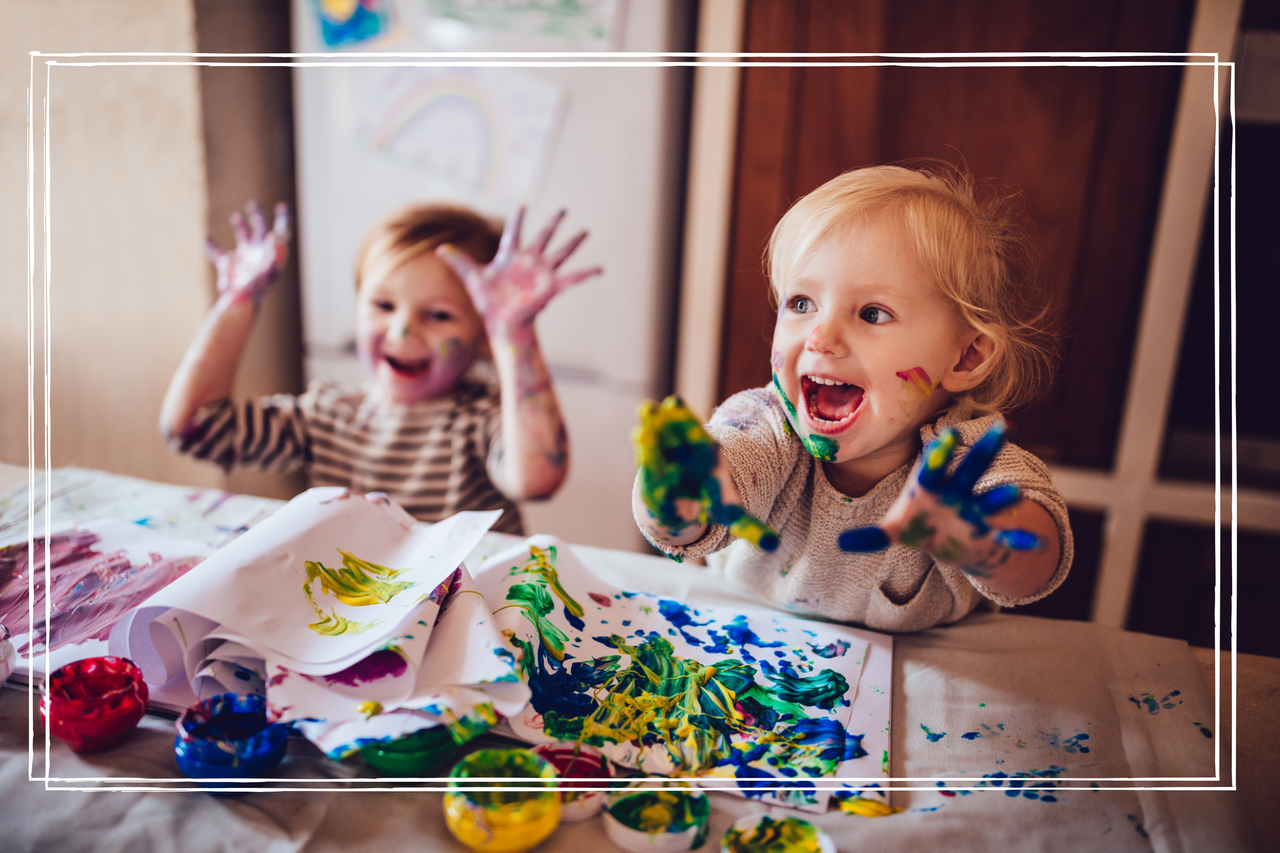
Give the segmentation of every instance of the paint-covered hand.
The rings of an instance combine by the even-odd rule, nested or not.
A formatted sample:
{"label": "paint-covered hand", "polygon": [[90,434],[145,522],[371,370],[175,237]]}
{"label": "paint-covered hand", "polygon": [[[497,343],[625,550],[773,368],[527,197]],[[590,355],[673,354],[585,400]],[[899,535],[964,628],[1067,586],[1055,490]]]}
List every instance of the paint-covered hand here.
{"label": "paint-covered hand", "polygon": [[921,549],[940,561],[955,564],[976,577],[986,576],[1007,561],[1013,552],[1036,550],[1042,546],[1038,536],[1025,530],[996,528],[989,523],[992,516],[1016,506],[1022,499],[1014,484],[1001,485],[982,493],[974,493],[975,483],[990,466],[1006,439],[1004,421],[999,421],[977,441],[951,475],[946,474],[958,440],[954,430],[944,430],[924,450],[904,490],[879,526],[847,530],[838,538],[841,549],[851,552],[879,551],[895,543]]}
{"label": "paint-covered hand", "polygon": [[290,215],[285,203],[276,204],[272,229],[267,230],[262,210],[255,201],[246,203],[245,215],[235,211],[230,218],[235,236],[236,244],[233,250],[223,250],[210,238],[206,239],[206,253],[217,272],[217,288],[221,298],[233,302],[250,300],[259,305],[276,280],[288,257],[288,242],[290,238]]}
{"label": "paint-covered hand", "polygon": [[640,471],[639,482],[641,498],[656,521],[673,532],[678,532],[694,523],[705,524],[712,521],[726,525],[734,535],[746,539],[764,551],[774,551],[778,545],[778,534],[766,524],[747,513],[736,501],[736,490],[720,465],[719,447],[703,428],[698,418],[675,396],[669,396],[660,404],[647,400],[639,409],[640,424],[633,430],[632,438]]}
{"label": "paint-covered hand", "polygon": [[603,271],[599,266],[571,273],[558,273],[559,268],[586,238],[587,231],[580,232],[556,252],[548,254],[547,249],[556,228],[565,215],[563,208],[555,214],[530,246],[520,249],[520,238],[525,210],[521,205],[508,220],[495,257],[489,264],[482,266],[462,252],[449,245],[439,247],[436,254],[449,263],[462,279],[491,339],[518,341],[531,336],[535,317],[557,293]]}

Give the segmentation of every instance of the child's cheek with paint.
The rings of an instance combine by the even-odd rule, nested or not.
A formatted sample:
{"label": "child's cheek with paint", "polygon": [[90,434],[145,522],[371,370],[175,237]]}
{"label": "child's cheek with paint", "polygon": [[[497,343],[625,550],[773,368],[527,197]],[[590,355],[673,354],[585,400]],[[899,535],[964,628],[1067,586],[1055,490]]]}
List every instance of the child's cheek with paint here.
{"label": "child's cheek with paint", "polygon": [[905,371],[896,371],[895,376],[902,381],[902,394],[899,403],[904,420],[909,423],[924,411],[930,397],[938,386],[938,382],[931,379],[927,371],[922,367],[917,366]]}

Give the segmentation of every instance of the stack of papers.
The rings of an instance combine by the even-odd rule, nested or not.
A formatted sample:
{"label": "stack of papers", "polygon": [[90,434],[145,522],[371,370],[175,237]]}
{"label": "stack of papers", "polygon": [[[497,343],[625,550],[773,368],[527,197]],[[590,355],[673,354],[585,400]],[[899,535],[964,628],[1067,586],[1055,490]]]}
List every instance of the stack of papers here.
{"label": "stack of papers", "polygon": [[463,512],[432,526],[420,523],[382,495],[363,496],[335,487],[308,490],[120,619],[110,634],[109,652],[133,659],[169,705],[229,692],[267,694],[272,715],[295,725],[327,754],[338,759],[371,743],[388,741],[433,725],[447,725],[460,743],[523,707],[529,696],[498,633],[475,613],[484,605],[462,563],[501,512]]}

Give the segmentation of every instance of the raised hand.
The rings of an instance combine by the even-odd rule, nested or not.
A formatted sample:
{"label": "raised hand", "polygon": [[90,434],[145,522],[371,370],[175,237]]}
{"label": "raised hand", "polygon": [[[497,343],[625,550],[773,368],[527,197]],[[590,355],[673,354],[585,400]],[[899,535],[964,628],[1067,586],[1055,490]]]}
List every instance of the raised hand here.
{"label": "raised hand", "polygon": [[556,228],[565,215],[563,208],[555,214],[529,247],[520,248],[520,238],[525,210],[521,205],[508,220],[495,257],[488,265],[482,266],[464,253],[448,245],[439,247],[436,254],[449,263],[461,278],[491,338],[516,340],[527,334],[531,336],[534,318],[554,296],[569,287],[603,271],[599,266],[572,273],[559,274],[558,269],[587,237],[587,231],[579,232],[557,251],[548,255],[547,249]]}
{"label": "raised hand", "polygon": [[206,239],[206,253],[217,272],[217,288],[221,298],[234,302],[250,300],[259,305],[275,281],[288,258],[288,243],[290,236],[290,220],[288,208],[284,203],[276,204],[272,229],[267,231],[262,210],[255,201],[246,203],[247,218],[238,211],[231,214],[230,220],[234,231],[236,244],[233,250],[223,250],[210,238]]}
{"label": "raised hand", "polygon": [[746,539],[764,551],[774,551],[778,545],[778,534],[766,524],[750,515],[725,494],[733,488],[731,482],[725,488],[719,474],[719,447],[678,397],[670,396],[660,404],[647,400],[639,409],[640,424],[633,430],[632,439],[640,469],[639,484],[640,497],[656,521],[673,534],[678,534],[692,524],[706,525],[710,520],[726,525],[734,535]]}
{"label": "raised hand", "polygon": [[908,483],[880,526],[847,530],[839,538],[839,547],[848,552],[878,551],[897,543],[925,551],[941,561],[956,564],[969,573],[982,578],[1002,565],[1013,552],[1036,550],[1042,546],[1038,536],[1025,530],[992,528],[988,518],[1020,503],[1019,488],[1009,483],[980,494],[974,492],[975,483],[990,466],[1006,439],[1004,421],[999,421],[977,441],[950,476],[946,470],[955,450],[957,438],[953,430],[945,430],[925,448]]}

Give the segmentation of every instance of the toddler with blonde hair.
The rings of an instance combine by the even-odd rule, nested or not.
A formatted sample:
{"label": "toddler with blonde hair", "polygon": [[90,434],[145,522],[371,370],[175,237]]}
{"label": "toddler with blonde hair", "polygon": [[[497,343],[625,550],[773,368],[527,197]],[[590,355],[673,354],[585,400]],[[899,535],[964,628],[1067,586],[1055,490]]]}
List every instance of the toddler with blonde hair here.
{"label": "toddler with blonde hair", "polygon": [[769,280],[779,309],[772,342],[772,385],[737,393],[721,404],[704,430],[675,399],[645,406],[635,435],[641,464],[632,498],[636,522],[653,545],[676,559],[721,551],[727,576],[774,606],[887,631],[910,631],[957,621],[986,598],[1000,605],[1020,605],[1047,595],[1065,579],[1073,554],[1066,507],[1042,461],[1005,441],[1002,412],[1029,400],[1052,372],[1053,344],[1044,297],[1030,285],[1027,240],[1000,202],[979,202],[969,177],[947,166],[880,166],[846,172],[798,200],[776,225],[767,250]]}

